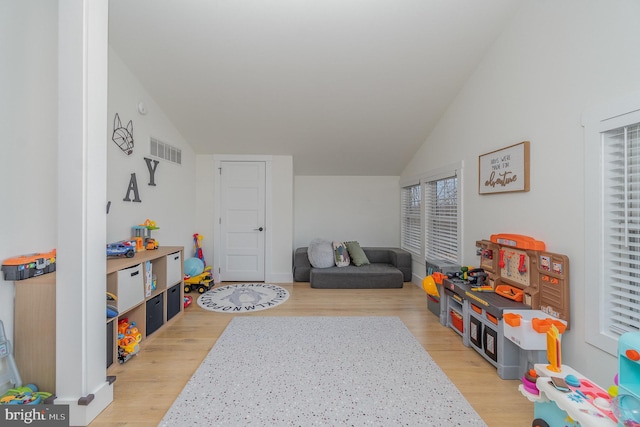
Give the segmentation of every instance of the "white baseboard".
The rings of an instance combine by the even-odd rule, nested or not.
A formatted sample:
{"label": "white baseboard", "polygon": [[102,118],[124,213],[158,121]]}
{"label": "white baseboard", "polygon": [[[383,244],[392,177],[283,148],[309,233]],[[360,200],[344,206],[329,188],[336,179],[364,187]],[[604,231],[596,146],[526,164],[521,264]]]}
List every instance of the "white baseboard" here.
{"label": "white baseboard", "polygon": [[265,282],[272,283],[292,283],[293,281],[293,273],[278,273],[274,274],[270,274],[265,278]]}
{"label": "white baseboard", "polygon": [[108,382],[104,382],[97,390],[93,392],[93,400],[87,405],[78,405],[78,398],[73,399],[57,398],[55,399],[54,404],[59,405],[69,405],[69,426],[88,426],[113,400],[113,385]]}
{"label": "white baseboard", "polygon": [[424,277],[421,277],[415,274],[415,273],[413,274],[412,275],[412,283],[421,288],[422,288],[422,284]]}

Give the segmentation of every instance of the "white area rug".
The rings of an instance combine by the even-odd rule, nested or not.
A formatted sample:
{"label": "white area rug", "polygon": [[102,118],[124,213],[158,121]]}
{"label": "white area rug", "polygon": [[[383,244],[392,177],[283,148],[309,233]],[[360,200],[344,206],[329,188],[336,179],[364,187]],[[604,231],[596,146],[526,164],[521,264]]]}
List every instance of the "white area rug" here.
{"label": "white area rug", "polygon": [[240,312],[253,312],[263,310],[274,307],[283,303],[289,298],[289,293],[286,289],[276,285],[261,283],[244,283],[223,286],[212,289],[199,296],[197,302],[199,306],[209,311],[237,313]]}
{"label": "white area rug", "polygon": [[160,426],[364,426],[487,426],[423,348],[398,317],[258,317],[234,317],[161,422]]}

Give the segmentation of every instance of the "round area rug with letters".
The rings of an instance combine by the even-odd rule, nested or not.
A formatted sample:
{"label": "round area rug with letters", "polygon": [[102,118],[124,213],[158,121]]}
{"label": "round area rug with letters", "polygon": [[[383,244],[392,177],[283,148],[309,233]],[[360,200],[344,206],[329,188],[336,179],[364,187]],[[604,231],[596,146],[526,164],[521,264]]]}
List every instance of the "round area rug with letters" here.
{"label": "round area rug with letters", "polygon": [[239,313],[240,312],[251,312],[263,310],[275,307],[285,302],[289,297],[289,292],[285,289],[277,285],[262,283],[242,283],[240,284],[232,284],[214,288],[199,296],[197,302],[199,306],[206,310],[217,312]]}

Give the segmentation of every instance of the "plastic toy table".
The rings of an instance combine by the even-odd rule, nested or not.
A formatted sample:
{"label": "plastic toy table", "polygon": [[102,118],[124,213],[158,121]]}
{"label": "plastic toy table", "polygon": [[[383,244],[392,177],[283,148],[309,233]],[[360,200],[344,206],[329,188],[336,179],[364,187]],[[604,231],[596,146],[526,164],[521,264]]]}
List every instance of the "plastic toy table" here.
{"label": "plastic toy table", "polygon": [[[562,365],[561,372],[557,373],[548,370],[546,364],[536,364],[534,368],[538,375],[536,385],[539,391],[539,395],[534,394],[525,389],[523,384],[519,385],[519,389],[524,396],[534,403],[534,416],[536,420],[542,420],[550,426],[585,427],[617,427],[618,423],[611,410],[611,400],[607,392],[576,371],[566,365]],[[565,378],[569,374],[576,376],[580,381],[580,387],[569,387],[571,392],[564,392],[557,389],[551,384],[550,376]]]}
{"label": "plastic toy table", "polygon": [[481,292],[473,291],[471,285],[466,281],[456,278],[445,278],[443,284],[446,308],[445,315],[447,325],[460,334],[464,345],[473,348],[486,360],[497,369],[498,376],[503,379],[518,379],[524,370],[534,363],[543,361],[539,354],[529,354],[504,336],[504,328],[503,313],[508,310],[526,310],[531,308],[522,303],[511,300],[492,292]]}

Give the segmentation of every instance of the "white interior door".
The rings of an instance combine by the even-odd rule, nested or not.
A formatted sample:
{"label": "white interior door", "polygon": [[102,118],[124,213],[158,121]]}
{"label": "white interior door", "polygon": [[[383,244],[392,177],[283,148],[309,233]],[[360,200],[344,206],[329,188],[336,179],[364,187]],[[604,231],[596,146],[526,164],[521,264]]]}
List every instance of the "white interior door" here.
{"label": "white interior door", "polygon": [[246,162],[226,161],[221,163],[220,173],[221,209],[220,228],[221,234],[220,281],[264,281],[265,275],[265,183],[265,162]]}

